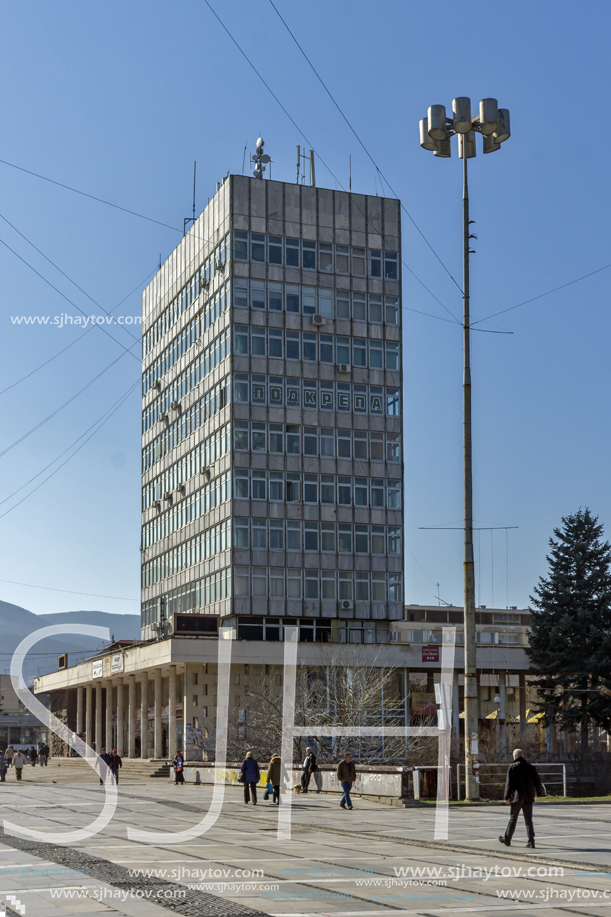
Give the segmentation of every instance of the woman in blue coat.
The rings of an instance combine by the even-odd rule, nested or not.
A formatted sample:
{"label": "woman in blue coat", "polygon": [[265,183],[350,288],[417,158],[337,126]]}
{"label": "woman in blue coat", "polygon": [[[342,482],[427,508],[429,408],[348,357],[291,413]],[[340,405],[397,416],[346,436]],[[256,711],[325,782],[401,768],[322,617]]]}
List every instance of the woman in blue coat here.
{"label": "woman in blue coat", "polygon": [[244,800],[247,805],[250,800],[250,792],[252,792],[252,797],[253,805],[257,805],[257,800],[256,787],[260,779],[260,771],[258,763],[253,756],[251,751],[248,751],[244,760],[241,766],[241,772],[244,777]]}

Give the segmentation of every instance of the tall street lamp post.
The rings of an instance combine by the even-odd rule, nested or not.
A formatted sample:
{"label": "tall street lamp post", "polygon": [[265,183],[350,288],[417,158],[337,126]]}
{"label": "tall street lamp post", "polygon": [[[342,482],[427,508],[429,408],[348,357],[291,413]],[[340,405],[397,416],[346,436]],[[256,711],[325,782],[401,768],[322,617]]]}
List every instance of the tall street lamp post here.
{"label": "tall street lamp post", "polygon": [[467,96],[452,100],[452,118],[447,117],[445,105],[434,105],[428,108],[428,117],[420,120],[420,144],[439,158],[451,158],[451,136],[458,135],[459,158],[463,158],[463,345],[464,361],[463,384],[463,469],[464,491],[464,641],[465,763],[466,799],[479,799],[478,754],[478,694],[476,658],[475,593],[473,537],[472,448],[470,345],[470,308],[469,275],[470,233],[467,161],[476,155],[475,133],[479,132],[483,137],[483,153],[489,153],[500,149],[502,144],[510,135],[510,121],[508,109],[499,109],[496,99],[485,99],[479,102],[479,114],[471,116],[471,101]]}

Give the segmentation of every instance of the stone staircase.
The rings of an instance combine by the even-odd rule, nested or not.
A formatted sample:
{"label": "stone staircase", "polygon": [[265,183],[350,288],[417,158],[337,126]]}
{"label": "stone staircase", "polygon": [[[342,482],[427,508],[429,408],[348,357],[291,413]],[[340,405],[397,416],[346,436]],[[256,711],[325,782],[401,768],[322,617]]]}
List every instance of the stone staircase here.
{"label": "stone staircase", "polygon": [[[165,759],[132,759],[123,757],[120,775],[121,780],[125,778],[140,779],[161,778],[168,779],[171,772],[171,765]],[[59,758],[55,757],[49,760],[48,769],[50,770],[60,767],[64,770],[62,776],[67,772],[73,773],[91,771],[90,765],[81,757]]]}

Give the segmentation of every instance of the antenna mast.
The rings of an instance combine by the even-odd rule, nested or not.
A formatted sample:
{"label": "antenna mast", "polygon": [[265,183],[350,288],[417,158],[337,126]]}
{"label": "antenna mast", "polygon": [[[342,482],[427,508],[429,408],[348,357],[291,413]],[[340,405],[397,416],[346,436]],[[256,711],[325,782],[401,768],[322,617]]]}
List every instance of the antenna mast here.
{"label": "antenna mast", "polygon": [[194,224],[196,220],[196,161],[194,161],[193,182],[193,192],[192,213],[192,217],[184,218],[183,223],[183,237],[186,233],[186,228],[188,223]]}
{"label": "antenna mast", "polygon": [[263,152],[264,141],[260,136],[256,143],[256,153],[251,155],[251,161],[256,164],[253,173],[254,177],[261,180],[263,179],[263,173],[266,169],[265,164],[272,162],[271,156]]}

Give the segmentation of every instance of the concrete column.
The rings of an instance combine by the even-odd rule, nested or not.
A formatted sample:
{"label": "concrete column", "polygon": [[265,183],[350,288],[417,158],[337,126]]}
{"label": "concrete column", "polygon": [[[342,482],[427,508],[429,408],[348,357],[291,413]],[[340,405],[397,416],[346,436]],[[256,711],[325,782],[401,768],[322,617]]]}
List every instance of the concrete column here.
{"label": "concrete column", "polygon": [[168,757],[172,759],[177,749],[176,712],[176,667],[172,665],[169,668],[169,693],[168,716]]}
{"label": "concrete column", "polygon": [[102,698],[102,682],[98,679],[95,685],[95,735],[96,753],[100,755],[101,748],[103,743],[102,722],[102,709],[103,705]]}
{"label": "concrete column", "polygon": [[116,743],[117,753],[121,758],[124,754],[124,684],[122,679],[119,679],[117,686],[117,732]]}
{"label": "concrete column", "polygon": [[452,732],[455,742],[458,743],[460,739],[460,721],[459,717],[460,711],[460,702],[458,673],[455,669],[453,673],[452,696]]}
{"label": "concrete column", "polygon": [[191,706],[190,703],[190,697],[188,694],[188,666],[185,665],[183,676],[183,695],[182,699],[183,709],[183,727],[182,750],[187,761],[189,749],[187,741],[187,727],[191,722],[191,718],[186,715]]}
{"label": "concrete column", "polygon": [[[410,702],[410,677],[408,668],[404,668],[403,673],[403,692],[404,714],[404,724],[406,727],[410,725],[410,715],[411,711]],[[404,743],[404,754],[406,761],[408,757],[408,738],[406,735]],[[327,667],[327,705],[329,702],[329,691],[330,687],[329,682],[329,667]]]}
{"label": "concrete column", "polygon": [[113,714],[114,710],[113,695],[113,684],[110,680],[106,682],[106,706],[105,711],[106,715],[105,720],[105,739],[104,744],[108,753],[113,747],[113,738],[112,734],[113,728]]}
{"label": "concrete column", "polygon": [[91,748],[93,740],[92,711],[92,684],[86,684],[86,697],[85,720],[85,734],[86,742]]}
{"label": "concrete column", "polygon": [[149,754],[148,747],[148,709],[149,705],[148,696],[148,674],[144,671],[141,681],[141,758],[148,758]]}
{"label": "concrete column", "polygon": [[128,755],[131,759],[135,757],[136,721],[136,686],[135,675],[128,676]]}
{"label": "concrete column", "polygon": [[521,672],[519,675],[519,705],[520,727],[520,732],[522,736],[525,732],[527,726],[526,721],[526,674]]}
{"label": "concrete column", "polygon": [[499,672],[499,696],[500,700],[499,709],[499,714],[500,721],[499,725],[500,739],[500,744],[499,751],[501,755],[505,755],[507,748],[507,736],[506,719],[507,715],[506,696],[506,672]]}
{"label": "concrete column", "polygon": [[83,733],[83,700],[84,690],[82,686],[77,687],[76,710],[76,733],[80,735]]}
{"label": "concrete column", "polygon": [[156,669],[154,673],[154,757],[159,760],[162,756],[162,720],[161,716],[162,700],[162,674],[161,669]]}

